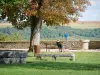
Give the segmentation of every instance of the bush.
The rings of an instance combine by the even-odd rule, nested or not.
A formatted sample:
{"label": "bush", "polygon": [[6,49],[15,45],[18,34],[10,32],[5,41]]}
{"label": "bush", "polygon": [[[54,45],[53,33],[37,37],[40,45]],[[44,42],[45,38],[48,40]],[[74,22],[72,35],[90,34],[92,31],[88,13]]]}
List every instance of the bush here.
{"label": "bush", "polygon": [[9,35],[7,34],[0,33],[0,41],[14,41],[23,40],[23,35],[22,37],[20,33],[13,33]]}

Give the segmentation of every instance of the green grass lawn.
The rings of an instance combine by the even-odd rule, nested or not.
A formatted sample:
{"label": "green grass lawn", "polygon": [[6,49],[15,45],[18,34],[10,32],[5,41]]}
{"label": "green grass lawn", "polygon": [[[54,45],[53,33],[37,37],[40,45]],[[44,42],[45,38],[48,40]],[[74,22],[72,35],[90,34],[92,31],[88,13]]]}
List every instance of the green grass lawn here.
{"label": "green grass lawn", "polygon": [[[6,64],[0,64],[0,75],[100,75],[100,53],[96,52],[97,53],[87,52],[77,52],[79,53],[75,53],[76,57],[76,61],[70,61],[69,58],[57,58],[57,61],[52,60],[52,58],[47,58],[49,57],[44,58],[41,60],[36,60],[36,59],[32,57],[29,57],[25,60],[27,60],[27,63],[25,64],[10,64],[4,65]],[[32,56],[32,53],[30,53],[28,54]]]}

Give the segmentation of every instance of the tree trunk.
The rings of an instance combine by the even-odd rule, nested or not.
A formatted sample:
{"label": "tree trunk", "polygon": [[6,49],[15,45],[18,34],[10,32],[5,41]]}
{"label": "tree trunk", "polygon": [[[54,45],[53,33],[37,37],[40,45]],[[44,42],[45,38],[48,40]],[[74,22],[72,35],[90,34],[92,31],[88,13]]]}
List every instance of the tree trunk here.
{"label": "tree trunk", "polygon": [[39,53],[40,53],[40,32],[42,25],[42,21],[39,17],[33,16],[31,16],[31,30],[30,43],[29,51],[34,51],[34,54]]}

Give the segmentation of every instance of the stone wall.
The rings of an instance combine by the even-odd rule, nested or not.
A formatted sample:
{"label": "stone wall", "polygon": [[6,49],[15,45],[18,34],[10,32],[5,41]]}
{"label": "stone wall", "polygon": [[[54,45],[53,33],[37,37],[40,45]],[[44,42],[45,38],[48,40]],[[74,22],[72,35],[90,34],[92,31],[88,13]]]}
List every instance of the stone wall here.
{"label": "stone wall", "polygon": [[5,49],[1,50],[0,48],[0,64],[5,64],[3,63],[8,64],[15,64],[22,63],[22,64],[26,63],[26,60],[25,60],[27,56],[27,51],[23,50],[11,50],[7,49],[3,50]]}
{"label": "stone wall", "polygon": [[[15,49],[16,47],[18,49],[29,48],[29,41],[16,41],[18,42],[14,41],[16,42],[0,42],[0,48],[10,48],[8,49],[13,48]],[[66,48],[74,50],[77,49],[82,49],[83,43],[82,41],[62,41],[62,43],[64,47],[64,48],[68,49]],[[56,43],[56,41],[41,41],[41,47],[42,49],[46,48],[51,49],[56,49],[57,48]],[[100,41],[90,41],[89,44],[89,49],[100,49]]]}
{"label": "stone wall", "polygon": [[14,48],[20,49],[25,48],[29,48],[29,42],[27,41],[16,41],[12,42],[0,42],[0,48],[10,48],[8,49],[13,48],[16,49]]}

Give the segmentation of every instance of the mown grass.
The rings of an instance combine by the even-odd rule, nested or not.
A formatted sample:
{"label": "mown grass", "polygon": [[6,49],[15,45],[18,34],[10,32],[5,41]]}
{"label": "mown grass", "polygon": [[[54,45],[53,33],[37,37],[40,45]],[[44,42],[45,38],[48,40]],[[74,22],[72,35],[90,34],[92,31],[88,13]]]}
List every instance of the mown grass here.
{"label": "mown grass", "polygon": [[27,61],[27,63],[25,64],[10,64],[4,65],[6,64],[0,64],[0,75],[100,75],[100,53],[96,52],[97,53],[89,52],[77,52],[79,53],[75,53],[76,57],[76,61],[70,61],[69,58],[57,58],[57,61],[52,60],[52,58],[48,57],[44,58],[41,60],[36,60],[35,57],[31,57],[32,55],[32,53],[29,53],[29,56],[31,56],[26,59]]}

